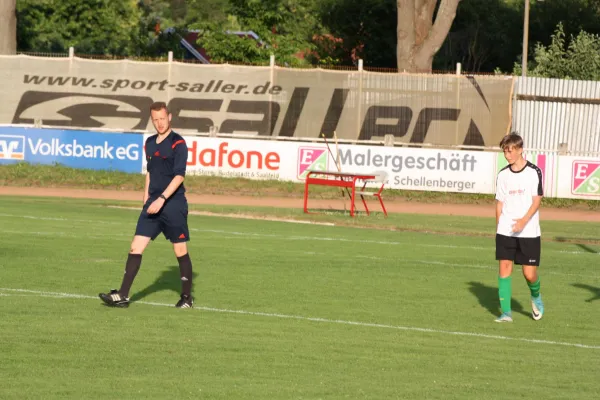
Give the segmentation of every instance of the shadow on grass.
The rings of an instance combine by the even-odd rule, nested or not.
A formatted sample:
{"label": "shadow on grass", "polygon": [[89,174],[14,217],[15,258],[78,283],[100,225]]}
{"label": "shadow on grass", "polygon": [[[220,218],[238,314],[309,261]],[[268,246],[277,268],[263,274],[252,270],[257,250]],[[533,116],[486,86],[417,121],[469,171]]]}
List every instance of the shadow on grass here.
{"label": "shadow on grass", "polygon": [[590,243],[596,243],[600,242],[600,238],[576,238],[560,237],[556,237],[555,240],[561,243],[573,243],[584,251],[589,253],[596,254],[600,253],[600,251],[594,249],[587,244],[578,242],[579,241],[586,241]]}
{"label": "shadow on grass", "polygon": [[[350,209],[348,206],[346,210],[342,209],[321,209],[317,208],[313,209],[308,208],[309,214],[333,215],[338,216],[346,216],[350,217]],[[355,216],[367,217],[367,216],[371,217],[384,216],[383,212],[370,210],[372,209],[369,206],[370,215],[368,215],[364,209],[355,209]]]}
{"label": "shadow on grass", "polygon": [[[497,316],[501,314],[499,301],[498,288],[496,287],[490,287],[478,282],[472,281],[468,283],[470,292],[478,299],[480,305],[484,308],[488,310],[490,314]],[[522,305],[514,299],[512,299],[511,304],[512,313],[519,313],[530,317],[530,313],[525,311]]]}
{"label": "shadow on grass", "polygon": [[[130,301],[133,302],[141,300],[152,294],[162,291],[173,291],[179,296],[181,292],[181,281],[179,267],[177,266],[170,266],[158,276],[154,282],[145,288],[131,296]],[[196,272],[192,272],[192,282],[194,282],[198,275]]]}
{"label": "shadow on grass", "polygon": [[587,290],[591,292],[592,297],[586,300],[586,302],[594,302],[592,301],[600,300],[600,287],[597,287],[586,284],[576,283],[571,285],[574,286],[574,287]]}

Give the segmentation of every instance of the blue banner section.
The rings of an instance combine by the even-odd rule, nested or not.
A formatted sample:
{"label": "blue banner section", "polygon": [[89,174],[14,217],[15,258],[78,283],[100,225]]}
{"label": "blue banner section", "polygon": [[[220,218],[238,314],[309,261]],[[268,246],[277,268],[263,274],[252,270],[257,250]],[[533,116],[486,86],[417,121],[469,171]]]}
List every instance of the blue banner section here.
{"label": "blue banner section", "polygon": [[144,136],[140,134],[128,133],[110,133],[76,130],[43,129],[14,127],[0,127],[0,164],[24,162],[35,164],[52,164],[56,163],[70,167],[100,170],[114,170],[132,173],[142,173],[143,147]]}

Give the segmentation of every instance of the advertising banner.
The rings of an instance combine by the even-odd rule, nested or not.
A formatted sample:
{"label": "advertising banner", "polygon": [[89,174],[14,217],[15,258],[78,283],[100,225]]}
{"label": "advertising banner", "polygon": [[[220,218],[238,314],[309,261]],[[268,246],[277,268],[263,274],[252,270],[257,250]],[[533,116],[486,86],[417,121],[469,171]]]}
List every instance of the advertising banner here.
{"label": "advertising banner", "polygon": [[334,145],[328,150],[325,144],[312,143],[215,138],[184,136],[189,150],[187,169],[187,175],[204,175],[303,182],[309,170],[337,170],[334,158],[338,156],[342,172],[362,172],[385,171],[388,175],[387,188],[394,189],[475,193],[493,193],[495,180],[496,153],[405,148],[374,146],[340,145],[337,150]]}
{"label": "advertising banner", "polygon": [[102,170],[113,170],[134,173],[140,173],[143,156],[143,135],[139,134],[109,133],[94,132],[88,131],[43,129],[12,127],[0,127],[0,164],[12,163],[22,161],[34,164],[61,164],[69,167]]}
{"label": "advertising banner", "polygon": [[[258,140],[218,138],[189,136],[184,136],[188,150],[187,175],[195,175],[214,176],[263,180],[276,180],[295,181],[295,168],[297,143]],[[142,172],[146,172],[146,163],[144,163]],[[146,134],[144,140],[152,135]]]}
{"label": "advertising banner", "polygon": [[573,198],[589,200],[600,200],[600,158],[560,156],[557,169],[558,180],[557,185],[558,189],[557,193],[557,197],[562,198]]}
{"label": "advertising banner", "polygon": [[477,193],[493,193],[495,182],[494,176],[495,160],[495,153],[488,152],[423,149],[373,146],[340,146],[340,158],[342,169],[349,172],[378,171],[383,171],[387,172],[389,179],[387,187],[395,189],[452,192]]}
{"label": "advertising banner", "polygon": [[224,133],[239,133],[288,137],[317,138],[322,133],[329,137],[336,133],[339,138],[357,140],[379,139],[390,133],[398,143],[420,143],[449,146],[454,145],[495,146],[510,127],[512,77],[478,76],[387,74],[363,71],[302,70],[298,69],[221,65],[193,65],[184,63],[116,61],[104,61],[75,58],[53,59],[20,55],[16,56],[0,56],[0,86],[7,106],[0,109],[0,123],[15,124],[33,124],[37,121],[49,126],[130,130],[151,130],[149,107],[153,101],[166,101],[173,114],[173,126],[176,130],[208,133],[212,128]]}

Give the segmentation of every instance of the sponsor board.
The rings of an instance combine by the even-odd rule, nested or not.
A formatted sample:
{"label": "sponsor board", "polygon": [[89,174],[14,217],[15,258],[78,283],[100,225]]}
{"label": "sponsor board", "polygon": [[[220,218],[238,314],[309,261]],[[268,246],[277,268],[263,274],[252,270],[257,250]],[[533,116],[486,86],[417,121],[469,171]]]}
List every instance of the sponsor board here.
{"label": "sponsor board", "polygon": [[[385,171],[388,176],[387,188],[410,190],[441,191],[473,193],[493,193],[495,177],[494,173],[495,153],[404,148],[392,147],[348,145],[339,145],[339,154],[340,166],[343,172],[363,172]],[[184,136],[188,149],[187,174],[303,182],[309,170],[337,170],[335,161],[325,145],[308,145],[298,142],[233,139]]]}
{"label": "sponsor board", "polygon": [[325,146],[321,147],[301,146],[298,148],[297,169],[297,179],[302,180],[306,179],[308,172],[312,170],[327,171],[329,167],[330,156]]}
{"label": "sponsor board", "polygon": [[[296,180],[295,175],[296,168],[295,161],[295,152],[297,148],[296,143],[289,143],[255,140],[232,139],[188,136],[184,136],[188,150],[188,157],[186,174],[191,175],[219,176],[225,177],[255,179],[260,180]],[[146,163],[144,163],[142,171],[146,172]],[[152,135],[145,134],[144,141]]]}
{"label": "sponsor board", "polygon": [[562,198],[573,198],[589,200],[600,200],[600,158],[586,157],[560,156],[557,168],[557,197]]}
{"label": "sponsor board", "polygon": [[270,136],[317,138],[322,134],[332,137],[335,131],[340,139],[369,140],[391,134],[397,142],[448,145],[466,145],[489,146],[500,141],[510,123],[510,95],[513,84],[512,77],[426,76],[405,74],[384,76],[370,72],[310,70],[221,65],[190,65],[179,63],[139,63],[128,61],[94,61],[75,58],[62,60],[16,56],[0,57],[0,69],[8,72],[0,77],[0,84],[12,89],[6,93],[9,106],[0,111],[0,123],[31,124],[41,120],[43,124],[60,127],[95,128],[150,131],[149,106],[153,101],[166,101],[173,114],[173,127],[177,130],[207,133],[215,126],[222,133],[240,133]]}
{"label": "sponsor board", "polygon": [[0,127],[0,163],[20,161],[36,164],[59,164],[76,168],[115,170],[134,173],[138,173],[141,169],[142,151],[142,134],[107,133],[71,130],[39,129],[34,129],[14,127]]}
{"label": "sponsor board", "polygon": [[15,161],[13,162],[22,161],[25,159],[25,137],[20,135],[14,135],[0,134],[0,159],[4,162],[6,162]]}
{"label": "sponsor board", "polygon": [[385,171],[388,175],[388,182],[386,188],[391,189],[475,193],[493,193],[494,187],[494,173],[495,153],[407,148],[371,146],[340,146],[340,158],[342,170],[350,172]]}
{"label": "sponsor board", "polygon": [[594,161],[573,161],[573,168],[572,166],[573,173],[571,183],[571,193],[573,194],[585,196],[600,196],[600,160]]}

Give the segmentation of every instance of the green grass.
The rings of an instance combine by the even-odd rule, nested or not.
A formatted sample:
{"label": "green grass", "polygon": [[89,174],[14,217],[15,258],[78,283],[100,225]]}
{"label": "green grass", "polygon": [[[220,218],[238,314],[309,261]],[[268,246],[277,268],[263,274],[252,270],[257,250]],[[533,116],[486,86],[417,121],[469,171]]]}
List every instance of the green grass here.
{"label": "green grass", "polygon": [[[0,165],[0,186],[70,187],[96,189],[129,190],[143,191],[144,179],[138,174],[129,174],[121,172],[75,169],[57,165],[33,165],[26,163]],[[263,196],[302,198],[304,190],[303,184],[299,183],[276,181],[264,181],[235,178],[225,178],[206,176],[190,176],[186,177],[185,185],[189,193],[241,196]],[[494,195],[484,194],[454,193],[396,190],[385,190],[385,197],[388,201],[397,200],[432,203],[477,204],[494,204]],[[543,206],[548,207],[567,208],[585,210],[600,210],[600,202],[571,199],[544,198]],[[335,199],[340,197],[339,191],[324,186],[313,186],[311,190],[311,198]]]}
{"label": "green grass", "polygon": [[[547,313],[539,323],[530,319],[528,290],[518,271],[513,274],[514,324],[497,324],[492,321],[498,312],[493,238],[481,235],[488,234],[492,219],[470,219],[462,225],[461,218],[423,216],[395,221],[412,226],[445,226],[454,222],[465,235],[446,235],[311,225],[190,215],[190,254],[194,263],[195,310],[174,310],[180,286],[176,261],[168,243],[161,237],[149,246],[132,292],[135,302],[126,310],[105,308],[96,297],[98,292],[118,286],[138,213],[134,210],[105,207],[111,202],[57,199],[2,197],[0,244],[0,399],[164,398],[241,399],[496,399],[519,398],[554,399],[594,399],[599,397],[600,333],[598,326],[600,298],[599,244],[544,242],[540,272]],[[598,237],[600,224],[555,223],[542,228],[569,238],[574,235]]]}

